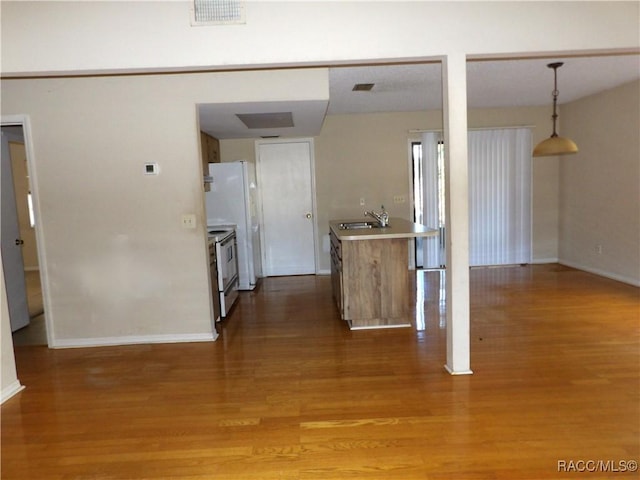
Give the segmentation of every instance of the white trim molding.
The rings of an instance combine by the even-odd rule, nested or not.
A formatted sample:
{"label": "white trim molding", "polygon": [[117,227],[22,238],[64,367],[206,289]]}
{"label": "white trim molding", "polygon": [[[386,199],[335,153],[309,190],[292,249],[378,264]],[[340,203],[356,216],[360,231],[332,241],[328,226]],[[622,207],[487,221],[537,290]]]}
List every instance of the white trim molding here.
{"label": "white trim molding", "polygon": [[531,264],[546,264],[559,263],[559,261],[557,257],[555,258],[536,258],[532,259]]}
{"label": "white trim molding", "polygon": [[105,337],[67,339],[57,340],[52,344],[52,348],[78,348],[108,346],[132,345],[137,344],[185,343],[190,342],[213,342],[217,337],[212,333],[204,334],[157,335],[137,336]]}
{"label": "white trim molding", "polygon": [[558,263],[566,266],[570,267],[607,278],[629,284],[633,286],[640,287],[640,280],[620,275],[606,271],[596,268],[585,266],[579,263],[571,262],[572,261],[559,260]]}
{"label": "white trim molding", "polygon": [[444,367],[447,372],[451,375],[453,376],[464,375],[469,375],[473,374],[473,371],[469,369],[467,370],[454,371],[449,366],[445,364]]}
{"label": "white trim molding", "polygon": [[3,404],[7,400],[11,398],[25,388],[24,386],[20,384],[19,380],[15,381],[6,387],[2,389],[1,394],[0,400],[0,404]]}

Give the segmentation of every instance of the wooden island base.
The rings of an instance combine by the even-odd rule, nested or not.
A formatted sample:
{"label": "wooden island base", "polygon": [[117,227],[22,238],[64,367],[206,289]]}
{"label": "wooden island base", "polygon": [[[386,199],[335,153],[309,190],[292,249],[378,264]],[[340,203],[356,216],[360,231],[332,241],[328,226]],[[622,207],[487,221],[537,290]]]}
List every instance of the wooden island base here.
{"label": "wooden island base", "polygon": [[343,273],[343,319],[347,321],[352,329],[410,326],[409,315],[409,306],[410,296],[407,264],[408,252],[408,239],[379,239],[381,240],[345,241],[342,246],[343,258],[342,265]]}
{"label": "wooden island base", "polygon": [[399,219],[393,219],[389,227],[356,232],[340,230],[337,222],[330,222],[331,264],[333,295],[343,320],[347,321],[352,330],[361,329],[411,327],[411,297],[409,287],[408,252],[409,238],[419,236],[432,236],[435,232],[423,226]]}

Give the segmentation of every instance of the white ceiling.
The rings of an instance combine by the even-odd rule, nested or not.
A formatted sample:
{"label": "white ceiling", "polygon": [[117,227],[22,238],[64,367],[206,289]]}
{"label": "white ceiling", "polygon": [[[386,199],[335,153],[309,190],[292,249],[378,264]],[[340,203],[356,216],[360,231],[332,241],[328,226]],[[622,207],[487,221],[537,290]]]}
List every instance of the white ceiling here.
{"label": "white ceiling", "polygon": [[[252,138],[271,136],[295,137],[316,135],[321,130],[327,107],[327,101],[290,101],[288,102],[262,102],[207,104],[199,105],[200,129],[219,139]],[[292,112],[294,127],[249,129],[236,114],[274,113]]]}
{"label": "white ceiling", "polygon": [[[329,68],[330,98],[329,103],[323,101],[301,102],[267,102],[232,104],[200,105],[201,129],[221,139],[236,138],[254,138],[262,136],[314,136],[319,134],[325,115],[379,112],[432,110],[442,108],[441,63],[339,67]],[[548,62],[563,61],[564,65],[558,69],[558,102],[562,104],[630,82],[640,77],[640,55],[533,59],[467,62],[468,108],[536,106],[551,105],[553,86],[553,70],[547,67]],[[291,111],[296,126],[284,129],[250,130],[236,117],[235,113],[265,113]],[[371,92],[351,91],[355,83],[375,83]]]}

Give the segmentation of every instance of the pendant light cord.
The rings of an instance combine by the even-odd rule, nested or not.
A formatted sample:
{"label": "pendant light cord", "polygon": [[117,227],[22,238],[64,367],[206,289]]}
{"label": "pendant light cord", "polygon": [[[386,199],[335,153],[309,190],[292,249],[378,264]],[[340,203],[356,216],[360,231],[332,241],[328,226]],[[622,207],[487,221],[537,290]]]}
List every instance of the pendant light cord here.
{"label": "pendant light cord", "polygon": [[551,137],[557,137],[556,124],[558,116],[557,111],[557,99],[559,92],[557,86],[557,68],[563,65],[563,62],[558,62],[556,63],[552,63],[547,65],[549,68],[553,68],[554,72],[554,89],[552,93],[553,97],[553,113],[552,117],[553,123],[553,132]]}

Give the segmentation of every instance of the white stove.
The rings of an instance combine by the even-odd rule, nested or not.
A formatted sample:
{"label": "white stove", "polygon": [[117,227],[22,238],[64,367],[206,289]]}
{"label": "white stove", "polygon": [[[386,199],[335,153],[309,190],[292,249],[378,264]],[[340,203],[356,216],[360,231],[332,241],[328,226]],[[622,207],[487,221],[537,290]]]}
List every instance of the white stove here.
{"label": "white stove", "polygon": [[235,228],[228,226],[207,226],[209,242],[213,242],[217,265],[218,293],[220,304],[220,317],[225,318],[238,297],[238,287],[239,283],[238,274],[237,245],[236,233]]}
{"label": "white stove", "polygon": [[231,227],[215,227],[208,226],[208,237],[213,240],[217,242],[221,242],[226,238],[235,233],[235,230]]}

